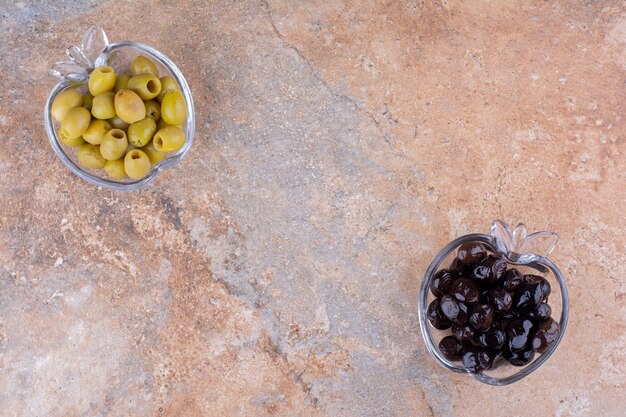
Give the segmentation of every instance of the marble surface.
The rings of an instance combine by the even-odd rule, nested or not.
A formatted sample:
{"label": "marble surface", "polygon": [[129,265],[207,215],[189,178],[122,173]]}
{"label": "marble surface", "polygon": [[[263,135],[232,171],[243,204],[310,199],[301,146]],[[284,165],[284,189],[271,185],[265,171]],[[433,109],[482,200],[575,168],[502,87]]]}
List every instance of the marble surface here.
{"label": "marble surface", "polygon": [[[0,134],[0,416],[472,416],[481,415],[620,416],[626,399],[626,256],[624,239],[626,8],[623,1],[304,1],[140,1],[124,3],[105,0],[64,2],[0,1]],[[435,253],[450,239],[466,232],[485,232],[494,217],[560,233],[561,240],[552,258],[565,273],[571,294],[571,322],[560,349],[536,373],[510,387],[492,388],[439,368],[426,351],[417,324],[417,293],[422,274]],[[185,160],[142,191],[121,193],[98,189],[72,175],[51,151],[42,124],[43,103],[54,82],[45,71],[77,42],[90,24],[102,24],[112,40],[136,40],[158,47],[180,66],[193,91],[197,113],[197,140]]]}

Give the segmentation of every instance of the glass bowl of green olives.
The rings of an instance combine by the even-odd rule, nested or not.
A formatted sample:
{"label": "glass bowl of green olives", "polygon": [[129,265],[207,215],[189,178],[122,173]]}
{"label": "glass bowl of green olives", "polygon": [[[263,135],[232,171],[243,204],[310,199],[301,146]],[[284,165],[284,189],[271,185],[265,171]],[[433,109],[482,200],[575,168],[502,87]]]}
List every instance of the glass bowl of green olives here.
{"label": "glass bowl of green olives", "polygon": [[72,46],[66,52],[69,60],[55,63],[48,72],[60,80],[50,93],[45,105],[44,119],[47,135],[53,149],[61,161],[77,176],[97,186],[118,190],[132,190],[141,188],[153,181],[160,172],[179,163],[192,147],[195,128],[194,104],[189,86],[178,67],[160,51],[141,43],[128,41],[109,43],[104,29],[92,25],[84,36],[80,47]]}
{"label": "glass bowl of green olives", "polygon": [[455,372],[465,373],[485,384],[500,386],[511,384],[529,375],[549,359],[560,343],[567,325],[569,310],[568,292],[564,278],[558,267],[547,258],[555,246],[558,238],[556,233],[543,231],[527,234],[525,226],[520,223],[512,230],[499,219],[492,223],[491,234],[470,234],[459,237],[447,244],[435,257],[428,268],[420,287],[418,312],[421,330],[427,350],[442,367]]}

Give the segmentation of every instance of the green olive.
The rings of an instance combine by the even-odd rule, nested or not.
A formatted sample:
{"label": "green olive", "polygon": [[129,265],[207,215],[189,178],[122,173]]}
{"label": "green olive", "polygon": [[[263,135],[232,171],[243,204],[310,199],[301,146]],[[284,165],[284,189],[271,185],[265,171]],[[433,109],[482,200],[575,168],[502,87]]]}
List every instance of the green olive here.
{"label": "green olive", "polygon": [[126,74],[120,74],[116,76],[115,88],[115,92],[119,91],[123,89],[127,89],[127,85],[128,81],[130,78],[130,76]]}
{"label": "green olive", "polygon": [[158,76],[158,72],[154,63],[148,58],[144,56],[138,56],[133,59],[130,65],[131,72],[132,76],[143,74],[150,74]]}
{"label": "green olive", "polygon": [[142,119],[145,118],[146,110],[144,103],[137,93],[127,89],[124,89],[117,92],[115,96],[114,102],[116,114],[124,121],[128,123],[133,123]]}
{"label": "green olive", "polygon": [[82,136],[77,137],[79,138],[69,139],[64,136],[60,129],[59,128],[58,135],[58,136],[63,143],[69,146],[73,147],[82,145],[85,141]]}
{"label": "green olive", "polygon": [[126,176],[126,172],[124,166],[124,159],[118,159],[116,160],[110,160],[105,163],[104,168],[105,172],[113,179],[121,179]]}
{"label": "green olive", "polygon": [[93,99],[94,97],[90,94],[88,93],[83,96],[83,107],[89,110],[93,109],[92,108],[93,103]]}
{"label": "green olive", "polygon": [[100,146],[86,143],[79,147],[78,152],[78,159],[81,164],[89,168],[100,169],[104,167],[106,160],[102,156],[100,152]]}
{"label": "green olive", "polygon": [[[167,123],[162,119],[162,118],[158,120],[157,125],[157,130],[159,130],[163,128],[169,126],[173,126]],[[176,127],[182,128],[182,125],[176,125]]]}
{"label": "green olive", "polygon": [[179,90],[179,86],[172,76],[164,76],[160,78],[161,86],[161,91],[156,99],[161,103],[166,93]]}
{"label": "green olive", "polygon": [[126,134],[123,130],[117,129],[112,129],[103,136],[100,146],[100,151],[103,157],[108,160],[115,160],[121,158],[127,150],[128,144]]}
{"label": "green olive", "polygon": [[175,126],[168,126],[159,130],[153,137],[154,147],[157,151],[166,153],[180,149],[184,145],[185,141],[185,135],[183,131],[179,128]]}
{"label": "green olive", "polygon": [[117,129],[126,130],[130,124],[126,122],[119,118],[119,116],[115,116],[115,117],[109,120],[108,120],[112,127]]}
{"label": "green olive", "polygon": [[180,91],[176,90],[176,91],[166,93],[161,104],[161,118],[167,123],[171,125],[179,125],[183,123],[187,115],[185,101]]}
{"label": "green olive", "polygon": [[95,97],[96,96],[102,93],[113,90],[115,86],[115,72],[113,68],[109,66],[102,66],[94,69],[90,75],[88,83],[90,93]]}
{"label": "green olive", "polygon": [[138,149],[133,149],[127,153],[124,159],[124,166],[126,173],[130,178],[135,179],[141,179],[150,171],[151,165],[149,157],[142,151]]}
{"label": "green olive", "polygon": [[91,120],[91,116],[88,110],[82,107],[75,107],[70,109],[62,122],[60,130],[63,136],[69,139],[75,139],[81,136],[85,132],[89,125]]}
{"label": "green olive", "polygon": [[148,144],[141,148],[142,151],[146,153],[146,154],[149,158],[152,165],[153,165],[161,161],[165,156],[165,154],[156,150],[154,147],[153,141],[150,141]]}
{"label": "green olive", "polygon": [[51,114],[56,121],[62,122],[70,109],[81,106],[83,103],[83,98],[78,92],[75,88],[71,88],[57,95],[52,104],[51,109]]}
{"label": "green olive", "polygon": [[149,142],[152,138],[156,130],[156,123],[151,117],[147,117],[139,121],[132,124],[128,127],[128,139],[129,143],[135,146],[139,147],[143,146]]}
{"label": "green olive", "polygon": [[93,103],[91,113],[95,118],[103,120],[110,119],[116,116],[115,109],[114,101],[115,95],[113,92],[106,92],[98,95],[93,98]]}
{"label": "green olive", "polygon": [[96,120],[92,120],[89,126],[82,136],[84,140],[90,143],[95,145],[99,145],[102,141],[102,139],[107,132],[112,129],[111,125],[108,121],[95,119]]}
{"label": "green olive", "polygon": [[156,121],[155,122],[159,120],[161,115],[161,105],[155,101],[151,100],[149,101],[144,102],[144,104],[146,108],[146,116],[151,118]]}
{"label": "green olive", "polygon": [[159,78],[154,75],[150,74],[142,74],[131,77],[128,83],[127,88],[135,92],[144,100],[150,100],[158,96],[161,90],[161,84]]}

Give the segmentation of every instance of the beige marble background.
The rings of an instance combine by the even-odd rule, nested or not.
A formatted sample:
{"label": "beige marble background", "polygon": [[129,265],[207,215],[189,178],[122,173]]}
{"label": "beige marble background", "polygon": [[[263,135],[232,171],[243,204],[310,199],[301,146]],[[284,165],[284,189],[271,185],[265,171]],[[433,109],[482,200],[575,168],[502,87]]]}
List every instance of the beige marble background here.
{"label": "beige marble background", "polygon": [[[621,416],[626,399],[626,299],[624,213],[626,196],[624,148],[626,91],[626,4],[621,1],[149,1],[119,2],[106,0],[68,2],[0,1],[0,416],[538,416]],[[505,388],[492,388],[439,368],[424,349],[417,321],[417,290],[427,264],[443,244],[461,233],[486,230],[494,217],[560,233],[561,240],[552,258],[565,272],[571,293],[571,324],[559,350],[542,368],[525,380]],[[90,24],[104,25],[111,40],[136,40],[158,47],[181,67],[193,91],[197,113],[197,137],[187,158],[142,191],[121,193],[98,189],[70,174],[51,151],[42,124],[43,103],[54,82],[45,70],[77,42]]]}

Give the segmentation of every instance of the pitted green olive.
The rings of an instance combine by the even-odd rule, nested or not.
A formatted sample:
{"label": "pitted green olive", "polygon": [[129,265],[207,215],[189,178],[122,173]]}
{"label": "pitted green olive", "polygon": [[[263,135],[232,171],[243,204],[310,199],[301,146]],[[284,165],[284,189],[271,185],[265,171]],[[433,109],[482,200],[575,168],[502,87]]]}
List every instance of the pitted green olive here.
{"label": "pitted green olive", "polygon": [[130,65],[131,72],[132,76],[143,74],[150,74],[158,76],[158,72],[154,63],[148,58],[144,56],[138,56],[133,59]]}
{"label": "pitted green olive", "polygon": [[95,119],[91,121],[89,126],[82,136],[84,140],[92,144],[97,145],[101,143],[102,139],[107,132],[112,129],[111,125],[108,121]]}
{"label": "pitted green olive", "polygon": [[150,171],[151,165],[150,161],[147,155],[142,151],[138,149],[134,149],[129,151],[124,158],[124,166],[126,173],[130,178],[137,179],[141,179]]}
{"label": "pitted green olive", "polygon": [[171,125],[179,125],[183,123],[187,115],[185,101],[180,91],[176,90],[165,94],[161,106],[161,118],[167,123]]}
{"label": "pitted green olive", "polygon": [[100,151],[103,157],[107,160],[115,160],[121,158],[126,152],[128,145],[126,134],[123,130],[117,129],[112,129],[106,133],[102,139],[100,146]]}
{"label": "pitted green olive", "polygon": [[118,159],[116,160],[110,160],[105,163],[104,168],[105,172],[113,179],[120,179],[125,178],[126,174],[124,166],[124,159]]}
{"label": "pitted green olive", "polygon": [[102,156],[100,152],[99,146],[87,143],[81,145],[78,151],[78,159],[81,164],[86,167],[96,169],[100,169],[104,167],[106,160]]}
{"label": "pitted green olive", "polygon": [[161,86],[161,91],[158,96],[157,98],[158,102],[162,102],[163,98],[166,93],[175,91],[179,90],[179,87],[173,77],[169,76],[165,76],[160,78]]}
{"label": "pitted green olive", "polygon": [[184,145],[185,141],[185,135],[183,131],[179,128],[174,126],[168,126],[161,129],[154,135],[153,139],[154,147],[157,151],[166,153],[180,149]]}
{"label": "pitted green olive", "polygon": [[68,146],[74,147],[82,145],[85,141],[82,136],[72,139],[70,139],[63,135],[63,134],[59,128],[58,135],[58,136],[61,141]]}
{"label": "pitted green olive", "polygon": [[92,116],[98,119],[104,120],[112,118],[116,116],[115,109],[114,100],[115,94],[112,92],[106,92],[98,95],[93,98],[93,103],[91,111]]}
{"label": "pitted green olive", "polygon": [[116,114],[125,122],[132,123],[144,119],[146,114],[146,109],[144,104],[140,97],[134,92],[128,89],[124,89],[117,92],[115,96],[114,102]]}
{"label": "pitted green olive", "polygon": [[62,122],[71,108],[82,106],[83,104],[83,98],[78,92],[75,88],[71,88],[57,95],[52,104],[51,109],[51,114],[56,121]]}
{"label": "pitted green olive", "polygon": [[150,74],[141,74],[132,77],[128,82],[127,88],[135,92],[140,96],[142,100],[150,100],[158,96],[161,90],[161,84],[159,79],[157,76]]}
{"label": "pitted green olive", "polygon": [[113,90],[115,86],[115,72],[113,68],[109,66],[101,66],[94,69],[90,75],[88,83],[89,91],[91,95],[96,96],[102,93]]}
{"label": "pitted green olive", "polygon": [[128,128],[128,139],[129,143],[137,147],[141,147],[147,144],[151,140],[153,136],[156,131],[156,123],[151,117],[147,117],[142,120],[131,124]]}
{"label": "pitted green olive", "polygon": [[64,119],[61,125],[60,131],[65,138],[70,139],[75,139],[81,136],[85,132],[89,125],[91,120],[91,116],[88,110],[83,107],[75,107],[70,109]]}

